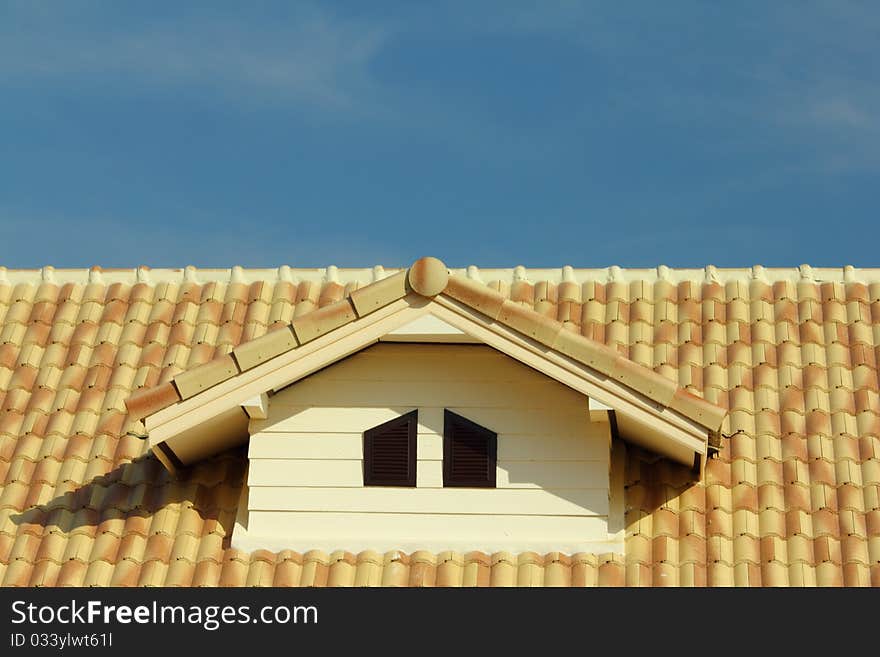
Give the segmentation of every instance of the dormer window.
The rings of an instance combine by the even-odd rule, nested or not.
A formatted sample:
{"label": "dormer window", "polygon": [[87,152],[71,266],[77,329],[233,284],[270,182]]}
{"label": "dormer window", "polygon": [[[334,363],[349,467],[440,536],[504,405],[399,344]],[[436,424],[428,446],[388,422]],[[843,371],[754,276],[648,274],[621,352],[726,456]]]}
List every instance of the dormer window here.
{"label": "dormer window", "polygon": [[417,410],[363,432],[363,448],[364,486],[416,487],[417,425],[418,421]]}
{"label": "dormer window", "polygon": [[466,276],[452,275],[439,260],[424,257],[408,269],[353,289],[340,300],[325,305],[205,363],[126,400],[129,422],[142,420],[152,452],[172,473],[247,441],[249,465],[231,545],[235,549],[384,551],[455,550],[597,553],[623,550],[624,524],[622,450],[611,451],[619,437],[702,473],[710,447],[716,447],[727,409],[700,398],[660,374]]}
{"label": "dormer window", "polygon": [[444,411],[444,435],[443,486],[448,487],[496,488],[497,434],[449,410]]}

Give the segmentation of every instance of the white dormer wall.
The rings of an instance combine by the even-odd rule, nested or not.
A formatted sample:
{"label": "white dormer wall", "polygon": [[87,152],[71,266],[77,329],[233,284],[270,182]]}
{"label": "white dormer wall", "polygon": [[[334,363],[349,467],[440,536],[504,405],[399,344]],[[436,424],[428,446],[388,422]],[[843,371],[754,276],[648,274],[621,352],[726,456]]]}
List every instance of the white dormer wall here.
{"label": "white dormer wall", "polygon": [[[457,550],[508,551],[622,552],[622,505],[611,499],[609,480],[611,435],[608,421],[593,421],[586,397],[488,346],[462,344],[379,343],[269,396],[267,419],[251,419],[248,477],[232,542],[241,549],[348,550]],[[497,489],[442,488],[443,408],[449,409],[498,433]],[[362,434],[366,430],[415,409],[419,412],[416,488],[363,487]]]}

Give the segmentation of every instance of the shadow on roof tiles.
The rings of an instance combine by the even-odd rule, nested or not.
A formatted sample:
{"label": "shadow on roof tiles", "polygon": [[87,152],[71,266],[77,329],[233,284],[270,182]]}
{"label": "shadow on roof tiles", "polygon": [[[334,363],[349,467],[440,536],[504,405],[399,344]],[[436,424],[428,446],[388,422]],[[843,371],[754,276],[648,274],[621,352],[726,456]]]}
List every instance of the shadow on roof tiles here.
{"label": "shadow on roof tiles", "polygon": [[[83,531],[94,535],[100,526],[111,526],[114,521],[125,526],[119,535],[133,531],[147,535],[159,531],[170,534],[190,532],[199,535],[216,532],[223,536],[223,548],[229,546],[246,464],[246,454],[243,448],[236,448],[183,471],[176,478],[170,475],[152,455],[140,457],[47,502],[11,516],[11,520],[23,531],[27,531],[25,525],[47,528],[67,534]],[[157,524],[163,510],[171,512]]]}

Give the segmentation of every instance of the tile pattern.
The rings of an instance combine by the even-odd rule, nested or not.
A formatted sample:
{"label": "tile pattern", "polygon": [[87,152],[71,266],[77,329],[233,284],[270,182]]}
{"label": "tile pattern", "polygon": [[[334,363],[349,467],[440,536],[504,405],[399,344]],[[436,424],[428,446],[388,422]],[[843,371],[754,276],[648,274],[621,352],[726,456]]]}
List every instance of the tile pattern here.
{"label": "tile pattern", "polygon": [[781,271],[667,270],[636,276],[614,267],[602,276],[565,269],[557,276],[532,281],[527,270],[492,272],[470,268],[465,275],[598,341],[728,410],[720,453],[709,462],[703,481],[694,486],[686,470],[637,449],[629,449],[626,479],[626,556],[596,555],[369,553],[241,553],[228,547],[245,462],[242,450],[223,453],[173,480],[145,449],[137,424],[126,419],[124,400],[136,389],[155,386],[315,309],[335,302],[371,281],[348,278],[345,270],[328,269],[322,282],[288,269],[252,282],[239,270],[202,282],[191,268],[179,276],[116,276],[111,272],[67,277],[60,272],[0,272],[0,581],[4,585],[634,585],[761,585],[880,586],[880,292],[879,272],[847,270],[833,278],[805,268]]}

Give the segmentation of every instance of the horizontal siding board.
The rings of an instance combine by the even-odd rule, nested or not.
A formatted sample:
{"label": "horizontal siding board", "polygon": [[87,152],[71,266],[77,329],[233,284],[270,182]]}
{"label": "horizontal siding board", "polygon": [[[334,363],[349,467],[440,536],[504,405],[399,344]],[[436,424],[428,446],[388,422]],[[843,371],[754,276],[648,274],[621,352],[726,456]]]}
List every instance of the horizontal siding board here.
{"label": "horizontal siding board", "polygon": [[[248,474],[248,486],[317,487],[329,488],[348,487],[355,487],[359,488],[363,486],[363,460],[299,460],[287,459],[283,460],[255,459],[250,462]],[[291,495],[297,494],[292,490]]]}
{"label": "horizontal siding board", "polygon": [[285,486],[251,486],[249,490],[249,509],[254,510],[308,511],[325,512],[371,512],[392,510],[402,513],[441,514],[445,513],[539,515],[572,515],[599,516],[608,514],[607,477],[603,488],[589,489],[473,489],[457,488],[429,489],[417,488],[393,489],[376,487],[356,488],[300,488]]}
{"label": "horizontal siding board", "polygon": [[[249,458],[301,458],[362,459],[362,434],[353,432],[345,433],[311,433],[293,432],[285,433],[263,432],[250,437]],[[595,460],[608,461],[609,449],[604,435],[598,430],[591,435],[581,436],[506,434],[499,435],[498,453],[499,461],[542,460]],[[435,433],[421,433],[418,437],[418,457],[423,460],[442,460],[442,436]],[[601,425],[590,425],[600,430]]]}
{"label": "horizontal siding board", "polygon": [[[587,436],[546,435],[504,434],[499,435],[498,450],[498,461],[545,460],[594,460],[608,462],[609,456],[608,438],[600,430],[594,430]],[[595,429],[602,429],[596,425],[590,425]]]}
{"label": "horizontal siding board", "polygon": [[603,488],[607,485],[609,473],[607,462],[599,461],[499,461],[497,468],[497,486],[501,488],[558,489],[558,488],[573,489],[581,488],[588,489]]}
{"label": "horizontal siding board", "polygon": [[435,345],[425,346],[416,344],[398,345],[385,345],[379,344],[357,353],[337,365],[321,372],[321,378],[332,381],[361,381],[372,382],[392,364],[396,381],[419,382],[426,380],[425,372],[430,372],[430,380],[454,383],[469,382],[502,382],[519,383],[525,379],[538,380],[539,375],[525,365],[493,349],[484,346],[476,347],[444,345],[442,350],[435,349]]}
{"label": "horizontal siding board", "polygon": [[332,400],[327,400],[327,405],[316,407],[286,407],[284,414],[275,413],[276,405],[273,397],[270,403],[270,416],[268,420],[252,422],[251,433],[274,432],[300,432],[319,433],[323,432],[360,433],[380,424],[415,410],[415,406],[386,406],[374,408],[331,408]]}
{"label": "horizontal siding board", "polygon": [[[435,399],[433,409],[441,413],[430,413],[431,408],[419,408],[419,433],[431,432],[443,435],[442,411],[444,407],[465,417],[497,433],[523,434],[540,436],[553,435],[569,436],[605,434],[607,430],[603,424],[590,424],[587,407],[582,410],[548,409],[544,414],[531,411],[515,412],[519,409],[485,408],[464,408],[445,404],[442,396]],[[252,422],[251,433],[314,433],[329,432],[346,433],[361,432],[414,410],[415,406],[397,406],[370,408],[348,407],[290,407],[286,416],[273,420]]]}
{"label": "horizontal siding board", "polygon": [[[462,539],[474,541],[495,540],[514,540],[518,536],[530,539],[537,538],[548,541],[587,541],[604,535],[607,520],[600,517],[576,516],[499,515],[463,514],[433,515],[394,513],[323,513],[258,511],[251,513],[249,531],[256,534],[291,536],[297,538],[338,539],[353,538],[363,539],[392,536],[416,541]],[[448,529],[455,526],[455,536],[451,535]]]}
{"label": "horizontal siding board", "polygon": [[[349,487],[359,487],[363,486],[362,463],[360,459],[335,460],[325,459],[251,459],[247,483],[251,486],[324,487],[328,488]],[[600,461],[523,461],[519,462],[499,462],[497,469],[497,488],[551,489],[555,488],[576,489],[596,489],[608,476],[608,464]],[[442,488],[442,461],[419,459],[417,463],[418,488]]]}
{"label": "horizontal siding board", "polygon": [[248,452],[250,460],[267,458],[282,459],[361,459],[363,454],[363,436],[359,433],[317,434],[309,433],[271,434],[261,433],[251,437]]}
{"label": "horizontal siding board", "polygon": [[[254,459],[270,458],[279,459],[361,459],[363,455],[363,436],[359,433],[331,433],[319,434],[305,433],[271,434],[262,433],[252,437],[249,446],[249,458]],[[442,439],[434,434],[425,434],[417,436],[417,453],[420,460],[438,460],[442,458]]]}
{"label": "horizontal siding board", "polygon": [[[292,488],[291,495],[295,495],[295,488],[301,487],[336,488],[344,487],[359,488],[363,487],[362,460],[322,460],[318,459],[304,460],[286,459],[282,460],[264,459],[255,459],[249,465],[248,486],[284,486]],[[419,460],[417,464],[417,486],[425,488],[442,488],[442,461],[423,461]]]}

